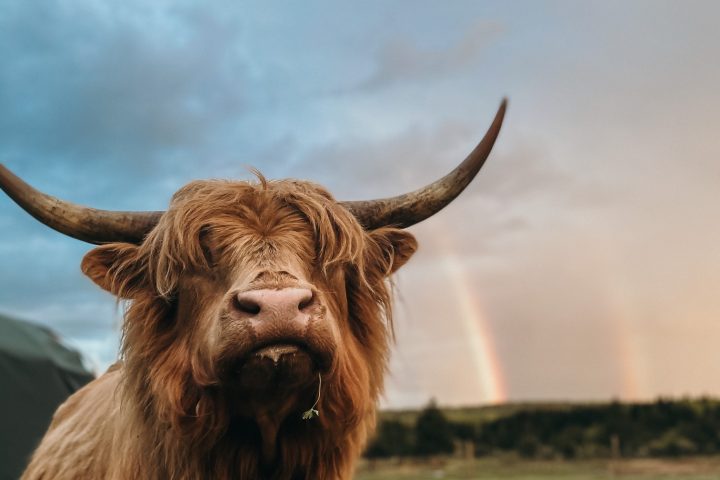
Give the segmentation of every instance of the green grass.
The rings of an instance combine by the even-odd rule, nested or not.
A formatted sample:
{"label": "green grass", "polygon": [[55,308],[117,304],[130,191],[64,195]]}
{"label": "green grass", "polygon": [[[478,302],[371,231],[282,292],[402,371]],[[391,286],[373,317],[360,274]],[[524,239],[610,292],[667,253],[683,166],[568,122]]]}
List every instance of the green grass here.
{"label": "green grass", "polygon": [[649,459],[614,461],[524,461],[513,459],[490,458],[478,460],[453,460],[431,463],[406,462],[402,463],[390,462],[377,463],[374,467],[368,463],[362,463],[354,480],[428,480],[432,479],[457,480],[483,480],[498,479],[521,480],[549,480],[554,479],[577,480],[648,480],[655,479],[672,480],[717,480],[720,476],[720,458],[706,458],[675,460]]}

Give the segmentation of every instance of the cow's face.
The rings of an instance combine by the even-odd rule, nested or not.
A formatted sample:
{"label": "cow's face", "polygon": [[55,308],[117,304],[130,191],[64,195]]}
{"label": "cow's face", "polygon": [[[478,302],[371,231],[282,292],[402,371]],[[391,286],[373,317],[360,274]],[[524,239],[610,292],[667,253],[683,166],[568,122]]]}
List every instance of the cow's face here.
{"label": "cow's face", "polygon": [[312,403],[319,375],[331,380],[337,373],[352,370],[367,383],[379,372],[362,372],[370,358],[376,363],[376,337],[387,336],[386,325],[379,323],[381,315],[367,315],[367,309],[383,310],[384,278],[405,263],[417,246],[411,234],[392,228],[368,232],[323,189],[310,183],[285,181],[257,184],[203,181],[190,183],[175,195],[168,211],[141,245],[107,244],[88,253],[83,262],[83,271],[97,283],[114,294],[137,302],[162,301],[167,305],[167,318],[154,320],[158,325],[126,326],[127,355],[134,355],[130,328],[141,328],[143,337],[156,334],[158,342],[169,342],[166,348],[188,358],[184,367],[197,385],[220,390],[237,397],[236,407],[249,408],[243,402],[266,404],[270,401],[288,406]]}

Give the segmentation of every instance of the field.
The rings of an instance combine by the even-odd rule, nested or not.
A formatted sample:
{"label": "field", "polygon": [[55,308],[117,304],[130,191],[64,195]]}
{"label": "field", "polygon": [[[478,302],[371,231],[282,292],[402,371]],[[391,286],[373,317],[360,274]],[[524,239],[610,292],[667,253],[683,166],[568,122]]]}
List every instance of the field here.
{"label": "field", "polygon": [[425,463],[409,462],[402,463],[391,462],[362,463],[354,480],[426,480],[434,479],[457,480],[481,480],[498,479],[521,480],[550,480],[554,479],[575,480],[601,480],[610,479],[633,480],[665,479],[682,480],[715,480],[720,478],[720,457],[677,460],[653,459],[609,461],[525,461],[510,459],[451,460],[446,462]]}

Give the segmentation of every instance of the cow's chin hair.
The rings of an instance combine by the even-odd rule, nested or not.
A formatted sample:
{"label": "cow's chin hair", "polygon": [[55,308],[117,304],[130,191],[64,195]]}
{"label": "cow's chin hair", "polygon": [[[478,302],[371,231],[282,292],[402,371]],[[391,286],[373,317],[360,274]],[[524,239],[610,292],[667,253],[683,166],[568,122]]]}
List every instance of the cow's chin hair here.
{"label": "cow's chin hair", "polygon": [[218,368],[221,372],[220,385],[232,394],[253,397],[264,403],[275,398],[281,398],[307,388],[318,383],[318,377],[329,372],[332,364],[332,352],[319,353],[311,350],[307,346],[281,342],[260,346],[246,356],[237,360],[227,362],[226,366]]}
{"label": "cow's chin hair", "polygon": [[237,324],[220,332],[219,341],[215,342],[212,348],[216,353],[212,355],[215,373],[221,386],[236,390],[257,393],[264,391],[282,394],[284,390],[290,390],[302,387],[309,383],[316,383],[318,374],[326,375],[335,368],[336,358],[338,350],[338,342],[328,320],[323,318],[317,318],[303,331],[281,326],[270,334],[260,338],[249,324]]}
{"label": "cow's chin hair", "polygon": [[[348,357],[343,354],[332,357],[332,362],[326,371],[320,371],[308,354],[308,364],[300,367],[301,373],[286,384],[258,385],[243,385],[239,383],[225,383],[218,378],[203,378],[203,373],[196,371],[189,365],[183,376],[180,371],[175,383],[166,384],[153,395],[153,403],[164,423],[171,425],[172,429],[183,432],[182,438],[200,450],[209,447],[230,435],[243,435],[237,432],[230,434],[230,430],[249,421],[254,422],[258,415],[275,417],[279,422],[295,425],[289,428],[307,432],[310,438],[323,442],[345,434],[367,421],[372,401],[367,388],[367,378],[355,374]],[[308,423],[301,416],[312,407],[320,411],[320,415]],[[165,401],[182,398],[181,404],[175,406]],[[318,384],[318,375],[322,375],[322,384]],[[184,393],[178,396],[178,388]]]}

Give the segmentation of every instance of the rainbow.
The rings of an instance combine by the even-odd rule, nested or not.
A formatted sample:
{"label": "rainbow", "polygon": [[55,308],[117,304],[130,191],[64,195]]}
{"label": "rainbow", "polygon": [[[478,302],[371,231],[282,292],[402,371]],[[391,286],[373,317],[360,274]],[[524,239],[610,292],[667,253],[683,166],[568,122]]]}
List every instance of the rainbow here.
{"label": "rainbow", "polygon": [[590,260],[595,262],[594,268],[605,274],[601,277],[614,279],[604,284],[605,311],[607,312],[609,333],[613,340],[620,383],[618,392],[621,399],[638,401],[649,398],[648,372],[647,355],[642,346],[641,337],[636,330],[636,322],[640,314],[631,294],[633,289],[627,280],[625,273],[625,267],[618,255],[616,249],[612,248],[613,239],[606,235],[602,238],[599,234],[595,234],[595,241],[589,251],[594,252]]}
{"label": "rainbow", "polygon": [[503,373],[498,355],[494,347],[493,337],[486,317],[481,306],[477,293],[473,291],[471,282],[468,273],[454,247],[452,237],[448,234],[450,230],[440,224],[433,232],[440,244],[440,261],[441,269],[449,281],[449,290],[454,293],[459,315],[459,320],[465,336],[469,344],[472,357],[472,362],[478,384],[482,397],[481,402],[493,404],[502,403],[508,400]]}

